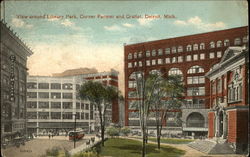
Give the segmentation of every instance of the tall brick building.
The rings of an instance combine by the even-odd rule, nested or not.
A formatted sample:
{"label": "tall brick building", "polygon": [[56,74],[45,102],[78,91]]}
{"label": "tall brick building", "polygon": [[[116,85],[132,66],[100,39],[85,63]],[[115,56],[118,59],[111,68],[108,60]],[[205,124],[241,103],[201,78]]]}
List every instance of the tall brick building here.
{"label": "tall brick building", "polygon": [[[158,70],[165,76],[178,74],[183,76],[183,80],[186,90],[184,98],[186,101],[182,108],[182,130],[186,135],[206,135],[208,130],[208,115],[207,115],[210,105],[210,82],[208,78],[205,78],[205,75],[215,63],[219,63],[225,51],[229,46],[233,46],[235,45],[240,46],[247,43],[247,33],[248,26],[243,27],[192,35],[179,37],[160,40],[134,44],[124,46],[124,52],[125,90],[125,126],[139,126],[139,116],[137,111],[132,106],[133,102],[136,101],[135,86],[135,80],[133,77],[136,72],[140,71],[146,74],[153,70]],[[177,126],[172,122],[173,118],[169,117],[168,118],[165,125],[168,127],[181,127],[181,126]],[[152,120],[149,124],[149,126],[155,125]]]}
{"label": "tall brick building", "polygon": [[209,127],[208,138],[215,138],[227,141],[227,142],[232,144],[236,152],[240,152],[246,150],[248,142],[248,133],[249,97],[249,66],[248,68],[249,60],[249,52],[248,47],[229,47],[226,51],[220,62],[212,67],[211,71],[206,74],[210,81],[211,88],[210,93],[210,110],[208,114],[208,121]]}

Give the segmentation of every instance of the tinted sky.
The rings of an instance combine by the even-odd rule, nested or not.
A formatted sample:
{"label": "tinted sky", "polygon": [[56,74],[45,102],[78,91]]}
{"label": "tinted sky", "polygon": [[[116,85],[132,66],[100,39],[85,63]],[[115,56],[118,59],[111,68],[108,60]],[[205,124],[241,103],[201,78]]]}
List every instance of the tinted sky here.
{"label": "tinted sky", "polygon": [[[48,75],[68,69],[83,67],[95,67],[100,71],[108,71],[111,67],[120,71],[120,79],[123,79],[123,44],[162,39],[166,38],[193,34],[237,27],[248,25],[248,15],[247,17],[248,7],[246,1],[183,1],[138,1],[134,2],[130,1],[122,1],[118,2],[112,1],[100,1],[96,2],[80,1],[23,1],[19,2],[15,1],[10,1],[5,3],[5,20],[8,24],[32,49],[34,53],[28,60],[29,73],[33,75]],[[64,16],[60,19],[54,18],[48,19],[38,18],[28,19],[17,17],[17,15],[30,16],[40,16],[49,15]],[[143,17],[138,19],[124,18],[116,18],[119,14],[127,16],[136,15]],[[145,14],[150,15],[160,15],[161,19],[145,18]],[[92,19],[80,18],[80,15],[92,15],[96,17]],[[97,15],[110,15],[115,17],[113,18],[98,18]],[[76,19],[66,18],[66,15],[76,15]],[[164,18],[164,15],[173,15],[177,18]]]}

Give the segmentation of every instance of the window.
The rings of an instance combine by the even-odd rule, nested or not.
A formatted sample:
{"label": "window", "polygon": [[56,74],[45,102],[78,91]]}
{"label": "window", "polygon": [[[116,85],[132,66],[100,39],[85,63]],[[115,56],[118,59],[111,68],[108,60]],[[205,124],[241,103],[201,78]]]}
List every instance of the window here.
{"label": "window", "polygon": [[61,119],[61,112],[51,112],[51,119]]}
{"label": "window", "polygon": [[51,108],[56,109],[60,109],[61,107],[61,102],[51,102]]}
{"label": "window", "polygon": [[171,68],[168,73],[168,75],[182,75],[183,74],[181,70],[178,68]]}
{"label": "window", "polygon": [[188,45],[186,48],[186,51],[192,51],[192,45]]}
{"label": "window", "polygon": [[35,92],[27,92],[27,98],[37,98],[37,93]]}
{"label": "window", "polygon": [[49,108],[49,102],[38,102],[39,108]]}
{"label": "window", "polygon": [[158,59],[158,64],[163,64],[163,59]]}
{"label": "window", "polygon": [[198,54],[194,54],[193,57],[194,62],[195,61],[198,60]]}
{"label": "window", "polygon": [[240,45],[241,43],[241,39],[240,38],[236,38],[234,41],[234,45]]}
{"label": "window", "polygon": [[204,69],[200,66],[199,66],[195,65],[197,66],[192,66],[188,71],[187,73],[189,74],[202,73],[204,72]]}
{"label": "window", "polygon": [[200,46],[200,50],[204,50],[205,48],[205,43],[201,43]]}
{"label": "window", "polygon": [[217,52],[217,57],[220,58],[222,57],[222,52],[220,51]]}
{"label": "window", "polygon": [[134,110],[138,109],[139,105],[138,107],[138,101],[135,101],[133,100],[128,102],[128,107],[130,110]]}
{"label": "window", "polygon": [[204,76],[193,76],[191,77],[187,77],[187,84],[201,84],[205,83],[205,79]]}
{"label": "window", "polygon": [[72,106],[72,102],[63,102],[63,109],[72,109],[73,105]]}
{"label": "window", "polygon": [[210,42],[210,48],[215,48],[215,44],[212,40],[212,42]]}
{"label": "window", "polygon": [[131,81],[127,82],[129,83],[128,87],[131,88],[136,88],[137,86],[137,85],[136,81]]}
{"label": "window", "polygon": [[225,39],[224,42],[224,46],[230,46],[230,44],[229,39]]}
{"label": "window", "polygon": [[65,119],[73,119],[73,115],[72,112],[66,112],[62,114],[64,120]]}
{"label": "window", "polygon": [[89,110],[89,104],[85,104],[85,109],[88,110]]}
{"label": "window", "polygon": [[37,102],[29,102],[28,100],[27,104],[27,108],[37,108]]}
{"label": "window", "polygon": [[49,89],[49,83],[39,83],[38,86],[39,89]]}
{"label": "window", "polygon": [[51,98],[54,99],[60,99],[61,97],[61,93],[51,93]]}
{"label": "window", "polygon": [[89,119],[89,113],[85,113],[85,119]]}
{"label": "window", "polygon": [[221,93],[222,91],[222,80],[220,79],[218,80],[217,81],[217,93]]}
{"label": "window", "polygon": [[139,63],[139,67],[142,67],[142,61],[137,62]]}
{"label": "window", "polygon": [[203,53],[201,54],[200,55],[200,60],[204,60],[205,58],[205,54]]}
{"label": "window", "polygon": [[170,48],[166,48],[165,50],[165,54],[170,54]]}
{"label": "window", "polygon": [[217,47],[222,47],[222,41],[217,41]]}
{"label": "window", "polygon": [[146,66],[150,66],[151,64],[150,60],[146,60]]}
{"label": "window", "polygon": [[38,97],[43,99],[48,98],[49,98],[49,93],[47,92],[39,92],[38,95]]}
{"label": "window", "polygon": [[137,96],[137,92],[135,91],[129,91],[128,93],[128,97],[131,98],[136,98]]}
{"label": "window", "polygon": [[73,98],[73,94],[71,93],[63,93],[63,99],[72,99]]}
{"label": "window", "polygon": [[62,86],[63,89],[72,90],[73,89],[73,85],[70,83],[64,83]]}
{"label": "window", "polygon": [[37,113],[35,112],[27,112],[27,119],[37,119]]}
{"label": "window", "polygon": [[156,56],[156,50],[152,50],[152,56]]}
{"label": "window", "polygon": [[142,72],[140,71],[136,71],[138,72],[132,72],[134,73],[130,74],[129,79],[137,79],[142,77]]}
{"label": "window", "polygon": [[169,64],[170,62],[170,58],[166,58],[165,60],[166,64]]}
{"label": "window", "polygon": [[186,61],[192,61],[192,59],[191,55],[187,55],[186,57]]}
{"label": "window", "polygon": [[80,103],[78,102],[76,102],[76,109],[80,109]]}
{"label": "window", "polygon": [[39,112],[38,114],[38,118],[41,119],[49,119],[49,112]]}
{"label": "window", "polygon": [[178,62],[183,62],[183,56],[178,56]]}
{"label": "window", "polygon": [[37,83],[29,82],[27,84],[27,89],[37,89]]}
{"label": "window", "polygon": [[182,46],[178,46],[178,52],[183,52],[183,47]]}
{"label": "window", "polygon": [[205,108],[205,99],[187,99],[187,103],[185,107],[188,108]]}
{"label": "window", "polygon": [[148,49],[146,52],[146,57],[150,57],[150,51]]}
{"label": "window", "polygon": [[156,60],[152,60],[152,65],[156,65]]}
{"label": "window", "polygon": [[198,44],[194,44],[193,47],[194,52],[196,50],[198,50],[199,46],[198,48]]}
{"label": "window", "polygon": [[162,49],[158,49],[158,53],[159,57],[161,55],[163,55],[163,50]]}
{"label": "window", "polygon": [[132,68],[132,63],[128,63],[128,68]]}
{"label": "window", "polygon": [[137,57],[137,52],[135,52],[134,55],[134,59],[138,58]]}
{"label": "window", "polygon": [[130,52],[128,55],[128,59],[132,59],[132,54]]}
{"label": "window", "polygon": [[248,41],[248,36],[244,36],[242,41],[244,42],[242,43],[247,43]]}
{"label": "window", "polygon": [[51,83],[51,89],[61,89],[61,84],[59,83]]}
{"label": "window", "polygon": [[172,53],[176,53],[176,47],[172,47]]}
{"label": "window", "polygon": [[137,67],[137,62],[134,62],[134,67]]}
{"label": "window", "polygon": [[139,52],[138,57],[138,58],[142,58],[142,52]]}
{"label": "window", "polygon": [[200,96],[205,95],[205,87],[189,87],[191,88],[187,88],[187,96]]}
{"label": "window", "polygon": [[176,63],[177,62],[177,58],[175,57],[172,58],[172,63]]}
{"label": "window", "polygon": [[139,118],[139,112],[129,112],[129,118]]}
{"label": "window", "polygon": [[214,54],[214,52],[210,52],[209,54],[209,58],[212,59],[215,57]]}

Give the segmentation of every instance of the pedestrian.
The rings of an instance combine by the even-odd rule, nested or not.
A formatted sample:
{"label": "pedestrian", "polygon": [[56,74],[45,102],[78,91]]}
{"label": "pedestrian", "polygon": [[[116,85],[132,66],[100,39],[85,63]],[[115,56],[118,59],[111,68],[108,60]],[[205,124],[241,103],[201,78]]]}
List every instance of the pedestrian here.
{"label": "pedestrian", "polygon": [[51,137],[50,132],[48,136],[49,136],[49,140],[50,139],[50,135]]}
{"label": "pedestrian", "polygon": [[52,132],[51,138],[52,136],[52,140],[54,135]]}

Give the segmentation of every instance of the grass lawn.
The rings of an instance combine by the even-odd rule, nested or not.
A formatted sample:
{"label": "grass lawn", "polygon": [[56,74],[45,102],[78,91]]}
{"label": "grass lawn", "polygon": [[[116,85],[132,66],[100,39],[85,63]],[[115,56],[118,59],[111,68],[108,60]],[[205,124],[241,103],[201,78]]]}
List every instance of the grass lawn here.
{"label": "grass lawn", "polygon": [[[142,142],[128,139],[112,138],[105,141],[105,147],[102,147],[100,155],[103,156],[122,157],[140,157],[141,155],[141,148]],[[182,155],[185,154],[185,151],[174,148],[175,147],[162,146],[160,150],[157,149],[157,145],[153,144],[147,144],[146,147],[146,156],[149,157],[177,157]]]}
{"label": "grass lawn", "polygon": [[[161,143],[174,144],[186,144],[194,141],[195,140],[189,139],[182,139],[168,138],[161,138]],[[157,142],[157,139],[152,137],[150,137],[149,140],[155,142]]]}

